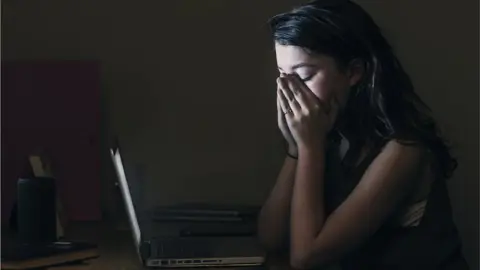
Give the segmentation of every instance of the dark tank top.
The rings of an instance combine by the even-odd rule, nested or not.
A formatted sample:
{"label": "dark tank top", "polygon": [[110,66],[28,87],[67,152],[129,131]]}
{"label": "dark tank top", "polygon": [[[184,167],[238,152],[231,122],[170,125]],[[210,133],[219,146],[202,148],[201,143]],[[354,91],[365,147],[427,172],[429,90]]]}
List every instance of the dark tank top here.
{"label": "dark tank top", "polygon": [[[362,245],[343,258],[340,263],[342,270],[385,269],[393,270],[438,269],[452,269],[459,270],[468,269],[461,252],[461,241],[452,217],[449,197],[444,179],[436,179],[432,184],[423,216],[419,225],[414,227],[392,226],[388,219],[379,230]],[[331,141],[327,154],[327,159],[325,189],[326,208],[328,215],[343,202],[355,187],[370,164],[382,150],[386,142],[380,142],[373,146],[369,152],[357,166],[348,166],[350,162],[358,157],[358,149],[349,150],[343,161],[338,157],[339,149],[338,139]]]}

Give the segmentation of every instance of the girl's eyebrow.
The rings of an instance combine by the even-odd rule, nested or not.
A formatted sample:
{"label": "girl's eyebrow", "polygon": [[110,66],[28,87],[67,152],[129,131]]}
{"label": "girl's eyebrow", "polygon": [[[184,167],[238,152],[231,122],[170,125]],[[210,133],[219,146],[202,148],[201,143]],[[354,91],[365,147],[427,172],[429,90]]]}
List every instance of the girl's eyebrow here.
{"label": "girl's eyebrow", "polygon": [[[292,66],[293,71],[294,70],[302,67],[316,67],[316,65],[307,63],[299,63],[297,64]],[[280,70],[282,70],[282,68],[280,67],[277,68]]]}

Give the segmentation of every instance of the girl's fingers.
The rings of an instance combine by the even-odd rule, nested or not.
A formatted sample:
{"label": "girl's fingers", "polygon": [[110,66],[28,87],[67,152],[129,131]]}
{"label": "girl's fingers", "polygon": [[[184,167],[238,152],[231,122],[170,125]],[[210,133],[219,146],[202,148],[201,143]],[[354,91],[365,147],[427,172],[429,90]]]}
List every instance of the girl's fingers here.
{"label": "girl's fingers", "polygon": [[292,87],[296,89],[298,94],[303,100],[303,102],[309,106],[309,107],[314,106],[316,102],[318,99],[312,91],[305,84],[300,78],[298,75],[295,74],[290,76],[291,80],[290,80],[293,85]]}
{"label": "girl's fingers", "polygon": [[304,111],[308,111],[311,107],[311,103],[308,99],[303,92],[304,92],[304,90],[300,88],[298,84],[296,83],[291,79],[288,80],[288,85],[291,90],[292,88],[292,92],[296,101],[299,105],[300,109]]}
{"label": "girl's fingers", "polygon": [[282,118],[280,117],[283,116],[283,111],[280,105],[280,102],[278,94],[278,89],[277,92],[276,104],[277,108],[277,115],[278,119]]}
{"label": "girl's fingers", "polygon": [[279,89],[283,91],[285,96],[289,101],[294,100],[294,96],[292,91],[290,89],[286,80],[286,77],[281,77],[277,79],[277,85]]}
{"label": "girl's fingers", "polygon": [[286,115],[290,114],[292,113],[292,109],[291,109],[287,100],[283,93],[279,88],[277,91],[277,98],[279,102],[279,105],[283,114]]}
{"label": "girl's fingers", "polygon": [[300,105],[288,84],[288,83],[286,78],[279,78],[279,84],[278,86],[282,95],[287,103],[289,108],[293,111],[296,112],[300,111],[301,109]]}

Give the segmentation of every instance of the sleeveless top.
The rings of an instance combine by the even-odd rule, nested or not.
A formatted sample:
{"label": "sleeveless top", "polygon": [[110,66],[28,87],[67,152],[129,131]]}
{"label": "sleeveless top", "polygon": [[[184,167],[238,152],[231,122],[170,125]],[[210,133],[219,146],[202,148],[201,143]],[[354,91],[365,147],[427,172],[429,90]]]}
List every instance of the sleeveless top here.
{"label": "sleeveless top", "polygon": [[[432,183],[421,218],[416,226],[401,226],[395,225],[393,214],[380,228],[377,232],[364,243],[349,254],[343,257],[340,263],[342,270],[383,269],[395,270],[436,269],[452,269],[459,270],[468,269],[461,252],[461,241],[452,217],[449,197],[444,179],[436,179]],[[349,152],[360,152],[353,149],[348,151],[342,162],[338,155],[338,139],[332,143],[327,151],[327,160],[325,184],[325,194],[327,215],[332,213],[347,197],[355,187],[370,164],[382,150],[387,142],[381,142],[374,146],[358,165],[354,167],[344,165],[356,158]]]}

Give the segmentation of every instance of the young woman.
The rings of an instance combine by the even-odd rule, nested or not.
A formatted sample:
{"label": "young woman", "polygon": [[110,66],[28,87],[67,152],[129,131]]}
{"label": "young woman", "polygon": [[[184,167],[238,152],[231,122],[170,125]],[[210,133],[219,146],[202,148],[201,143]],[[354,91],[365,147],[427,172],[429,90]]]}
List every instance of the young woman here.
{"label": "young woman", "polygon": [[332,1],[315,1],[271,19],[279,75],[277,82],[278,125],[287,143],[287,155],[275,185],[263,207],[259,219],[259,239],[272,256],[285,256],[293,268],[304,269],[316,268],[339,262],[343,269],[467,269],[461,253],[461,243],[453,221],[445,183],[456,167],[456,162],[440,135],[427,107],[415,93],[412,83],[377,26],[368,14],[358,5],[348,0]]}

